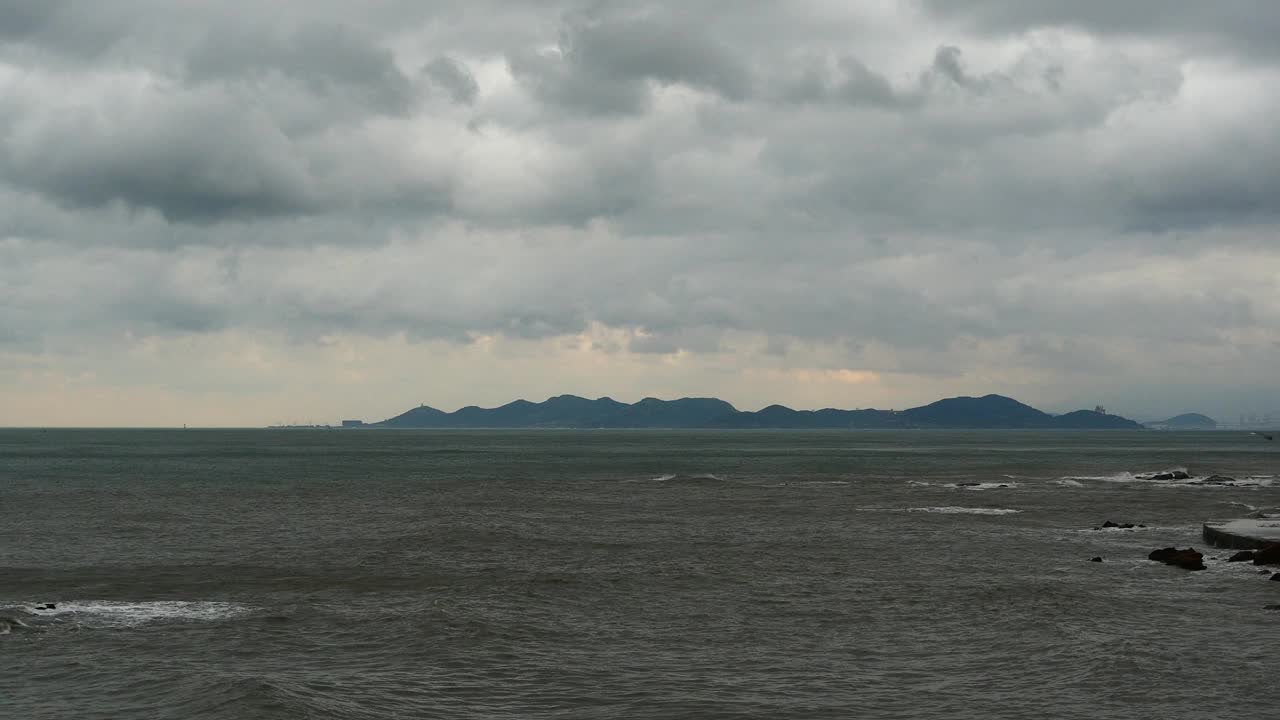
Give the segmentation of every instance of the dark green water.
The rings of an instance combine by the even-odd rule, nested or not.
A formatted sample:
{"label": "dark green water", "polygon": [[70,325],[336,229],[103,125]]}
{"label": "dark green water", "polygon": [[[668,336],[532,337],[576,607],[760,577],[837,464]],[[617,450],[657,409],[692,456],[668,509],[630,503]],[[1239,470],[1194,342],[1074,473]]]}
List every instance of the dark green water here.
{"label": "dark green water", "polygon": [[[0,607],[31,625],[0,637],[0,718],[945,718],[1264,717],[1271,706],[1280,614],[1261,609],[1280,600],[1280,588],[1250,565],[1210,561],[1208,571],[1188,574],[1144,559],[1155,547],[1197,545],[1200,522],[1280,506],[1280,450],[1253,436],[1225,433],[475,431],[58,431],[0,430]],[[1237,477],[1235,487],[1137,480],[1133,474],[1175,467]],[[1093,531],[1106,519],[1146,524],[1142,531]]]}

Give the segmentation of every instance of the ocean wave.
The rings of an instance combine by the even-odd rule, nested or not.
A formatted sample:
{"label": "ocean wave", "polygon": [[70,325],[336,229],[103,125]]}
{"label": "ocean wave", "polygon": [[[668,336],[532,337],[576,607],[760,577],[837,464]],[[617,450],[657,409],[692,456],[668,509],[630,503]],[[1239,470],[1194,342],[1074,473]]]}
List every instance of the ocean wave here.
{"label": "ocean wave", "polygon": [[987,515],[1001,515],[1021,513],[1021,510],[1004,508],[984,508],[952,506],[943,506],[939,507],[927,507],[907,508],[905,512],[918,512],[942,514],[964,514]]}
{"label": "ocean wave", "polygon": [[122,601],[66,601],[56,603],[56,609],[47,609],[37,606],[25,608],[34,616],[62,620],[75,620],[79,625],[94,627],[133,627],[158,622],[215,622],[247,614],[251,609],[243,604],[224,602],[180,601],[126,602]]}
{"label": "ocean wave", "polygon": [[977,491],[1001,489],[1009,489],[1021,487],[1020,483],[1011,481],[1003,482],[982,482],[970,481],[939,483],[934,483],[925,481],[909,480],[906,485],[921,487],[939,487],[972,491]]}
{"label": "ocean wave", "polygon": [[[1276,475],[1253,475],[1238,477],[1227,477],[1215,474],[1203,475],[1192,475],[1182,467],[1169,470],[1132,472],[1124,471],[1106,475],[1077,475],[1065,476],[1055,481],[1060,485],[1074,487],[1082,486],[1084,482],[1100,482],[1124,484],[1141,484],[1159,487],[1185,488],[1186,487],[1273,487],[1277,479]],[[1172,476],[1175,472],[1184,473],[1186,477]]]}
{"label": "ocean wave", "polygon": [[975,491],[1016,488],[1021,486],[1019,483],[1013,482],[995,483],[989,482],[959,482],[957,483],[946,483],[942,487],[954,488]]}
{"label": "ocean wave", "polygon": [[665,474],[648,478],[628,480],[624,482],[637,483],[651,483],[669,485],[707,485],[722,484],[732,482],[727,478],[711,473],[697,473],[695,474]]}

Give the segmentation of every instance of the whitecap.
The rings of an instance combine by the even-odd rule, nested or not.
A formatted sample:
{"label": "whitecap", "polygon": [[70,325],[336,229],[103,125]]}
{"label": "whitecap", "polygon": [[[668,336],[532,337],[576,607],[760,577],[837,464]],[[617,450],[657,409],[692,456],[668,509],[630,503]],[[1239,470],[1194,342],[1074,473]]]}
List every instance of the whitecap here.
{"label": "whitecap", "polygon": [[948,483],[943,485],[943,487],[975,491],[1002,489],[1008,489],[1020,487],[1020,483],[1012,482],[997,483],[987,482],[974,483],[968,482],[963,483]]}
{"label": "whitecap", "polygon": [[155,622],[208,622],[228,619],[248,613],[251,609],[238,603],[194,601],[163,601],[141,602],[111,601],[59,601],[55,609],[28,608],[33,615],[63,619],[73,619],[82,625],[104,627],[132,627]]}
{"label": "whitecap", "polygon": [[1069,478],[1063,478],[1056,481],[1056,484],[1065,487],[1084,487],[1083,483],[1075,479]]}
{"label": "whitecap", "polygon": [[964,514],[987,515],[1000,515],[1013,514],[1022,512],[1022,510],[1002,508],[984,508],[949,506],[944,506],[940,507],[925,507],[909,508],[905,510],[908,512],[919,512],[943,514]]}

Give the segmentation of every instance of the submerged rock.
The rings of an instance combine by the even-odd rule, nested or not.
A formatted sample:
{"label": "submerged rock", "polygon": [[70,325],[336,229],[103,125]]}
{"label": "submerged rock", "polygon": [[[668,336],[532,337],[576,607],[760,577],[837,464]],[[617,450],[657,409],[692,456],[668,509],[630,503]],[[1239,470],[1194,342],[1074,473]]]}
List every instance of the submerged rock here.
{"label": "submerged rock", "polygon": [[1174,547],[1170,547],[1151,551],[1148,559],[1189,570],[1203,570],[1207,568],[1203,562],[1203,555],[1193,548],[1181,550]]}
{"label": "submerged rock", "polygon": [[1103,523],[1102,528],[1108,528],[1131,529],[1136,526],[1132,523],[1119,523],[1109,520],[1108,520]]}
{"label": "submerged rock", "polygon": [[1100,563],[1103,562],[1103,558],[1099,556],[1096,556],[1092,558],[1091,557],[1090,562]]}
{"label": "submerged rock", "polygon": [[1233,484],[1236,482],[1235,478],[1221,475],[1213,475],[1203,480],[1204,484],[1224,485]]}
{"label": "submerged rock", "polygon": [[1227,562],[1240,562],[1253,560],[1255,555],[1254,551],[1244,550],[1236,553],[1229,558],[1228,558]]}

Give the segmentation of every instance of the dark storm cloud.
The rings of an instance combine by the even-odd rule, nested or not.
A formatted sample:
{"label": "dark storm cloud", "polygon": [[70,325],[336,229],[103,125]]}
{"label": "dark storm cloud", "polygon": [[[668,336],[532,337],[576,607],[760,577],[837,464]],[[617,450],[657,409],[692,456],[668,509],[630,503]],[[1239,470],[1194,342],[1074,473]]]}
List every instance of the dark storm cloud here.
{"label": "dark storm cloud", "polygon": [[24,129],[0,162],[13,184],[40,192],[69,207],[98,207],[114,202],[156,210],[171,220],[208,222],[257,216],[301,213],[313,207],[315,201],[303,159],[269,119],[228,105],[221,95],[182,95],[134,105],[129,99],[118,99],[114,113],[104,118],[72,114],[46,117]]}

